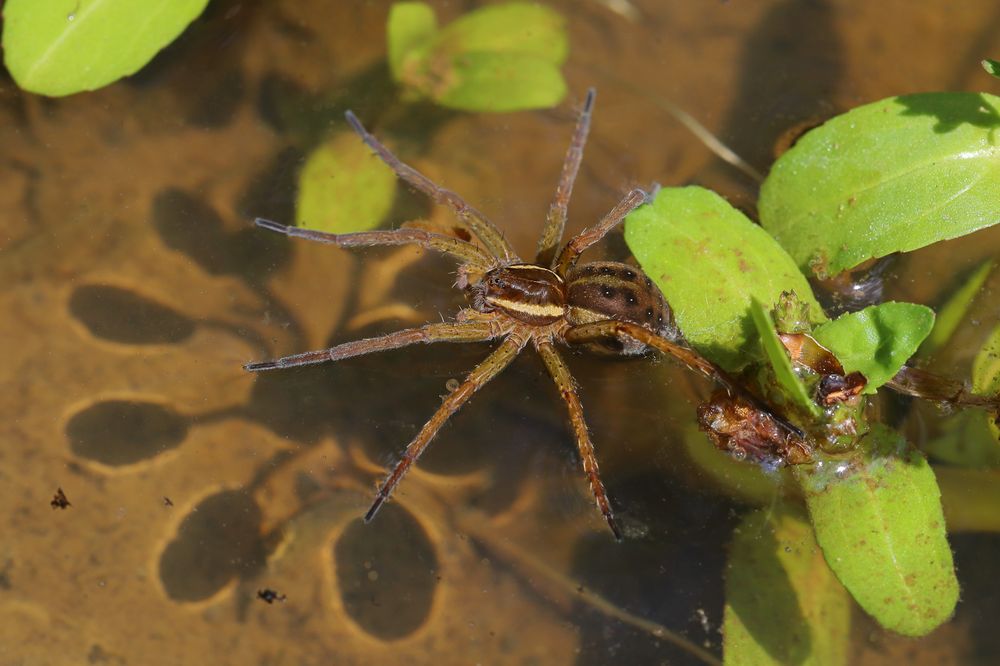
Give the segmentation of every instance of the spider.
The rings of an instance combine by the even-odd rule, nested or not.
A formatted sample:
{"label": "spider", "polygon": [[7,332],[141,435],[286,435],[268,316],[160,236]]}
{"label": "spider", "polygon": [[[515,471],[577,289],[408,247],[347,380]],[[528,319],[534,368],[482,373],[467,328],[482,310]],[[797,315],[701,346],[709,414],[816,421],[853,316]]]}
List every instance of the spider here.
{"label": "spider", "polygon": [[[351,110],[346,112],[347,121],[367,146],[406,183],[453,210],[462,227],[456,237],[406,225],[398,229],[335,234],[289,226],[257,217],[256,226],[289,236],[345,247],[415,244],[453,256],[460,262],[455,286],[465,292],[471,306],[459,311],[453,321],[435,323],[272,360],[248,363],[244,369],[257,372],[339,360],[419,343],[500,341],[496,349],[453,390],[406,448],[397,464],[380,486],[363,521],[370,522],[412,465],[416,462],[445,422],[529,345],[537,351],[565,403],[583,467],[597,505],[617,541],[623,539],[598,471],[598,465],[575,381],[556,345],[581,345],[589,350],[634,356],[655,348],[719,383],[729,394],[742,396],[770,416],[770,412],[718,368],[685,345],[662,293],[646,275],[631,265],[609,261],[576,264],[582,252],[600,240],[649,197],[640,189],[632,189],[602,220],[559,247],[567,218],[568,204],[588,133],[596,91],[590,88],[581,109],[533,263],[523,262],[496,226],[455,193],[440,186],[400,160],[365,129]],[[775,415],[779,428],[798,430]]]}

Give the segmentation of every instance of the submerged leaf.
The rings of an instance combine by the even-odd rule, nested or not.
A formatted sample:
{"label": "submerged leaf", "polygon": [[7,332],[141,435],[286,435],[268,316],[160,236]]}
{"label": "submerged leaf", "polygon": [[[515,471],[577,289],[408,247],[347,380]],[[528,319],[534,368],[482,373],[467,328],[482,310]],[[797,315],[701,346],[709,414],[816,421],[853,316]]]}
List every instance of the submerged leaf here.
{"label": "submerged leaf", "polygon": [[991,332],[986,341],[974,360],[972,370],[972,388],[975,393],[988,396],[1000,393],[1000,325]]}
{"label": "submerged leaf", "polygon": [[991,75],[1000,78],[1000,64],[997,60],[989,59],[983,59],[981,63],[985,71]]}
{"label": "submerged leaf", "polygon": [[390,15],[390,63],[395,78],[406,86],[444,106],[470,111],[488,111],[501,112],[554,106],[562,100],[567,90],[560,68],[568,53],[568,40],[563,16],[546,7],[525,3],[512,3],[488,6],[474,11],[435,31],[425,9],[418,10],[407,3],[400,17]]}
{"label": "submerged leaf", "polygon": [[[986,396],[1000,396],[1000,326],[997,326],[991,333],[974,360],[972,370],[972,388],[975,393]],[[1000,439],[1000,429],[997,422],[1000,415],[983,413],[979,414],[987,420],[989,428],[995,439]]]}
{"label": "submerged leaf", "polygon": [[751,316],[759,337],[762,347],[774,370],[776,379],[787,395],[798,405],[816,417],[822,415],[822,410],[810,396],[805,386],[795,372],[790,358],[784,346],[778,337],[769,313],[765,309],[758,300],[753,299],[750,307]]}
{"label": "submerged leaf", "polygon": [[959,466],[976,468],[989,467],[1000,467],[1000,445],[997,440],[997,434],[990,415],[979,409],[967,409],[942,420],[941,433],[921,445],[921,449],[934,459]]}
{"label": "submerged leaf", "polygon": [[827,665],[846,664],[850,624],[849,596],[824,561],[822,552],[815,541],[811,527],[800,510],[783,503],[769,509],[756,511],[748,515],[736,530],[731,549],[726,579],[726,601],[723,630],[725,663],[755,665]]}
{"label": "submerged leaf", "polygon": [[164,47],[176,38],[204,9],[209,0],[103,0],[7,0],[3,7],[3,47],[5,64],[20,88],[48,96],[62,96],[98,88],[137,71],[146,64]]}
{"label": "submerged leaf", "polygon": [[387,22],[386,35],[388,60],[393,77],[398,81],[402,78],[404,60],[408,54],[426,45],[437,31],[437,21],[433,8],[422,2],[395,2],[390,9]]}
{"label": "submerged leaf", "polygon": [[910,447],[900,435],[881,425],[874,425],[865,440],[864,460],[828,462],[812,467],[798,466],[793,470],[802,485],[817,539],[831,568],[861,606],[883,626],[904,635],[917,636],[925,635],[950,617],[958,598],[958,586],[946,533],[939,491],[933,472],[920,452]]}
{"label": "submerged leaf", "polygon": [[1000,222],[1000,153],[996,133],[1000,126],[1000,98],[984,93],[929,93],[887,99],[853,109],[805,135],[776,162],[762,187],[759,206],[762,223],[804,270],[809,269],[823,279],[875,257],[911,250],[975,231]]}
{"label": "submerged leaf", "polygon": [[832,351],[848,373],[859,371],[869,380],[862,393],[874,393],[876,389],[894,376],[908,359],[912,356],[933,327],[934,315],[932,310],[922,305],[900,302],[886,302],[857,312],[845,314],[816,328],[812,334],[820,344]]}
{"label": "submerged leaf", "polygon": [[991,260],[983,263],[964,282],[938,311],[934,325],[926,340],[921,345],[918,353],[923,358],[931,355],[948,341],[964,318],[972,302],[992,270],[995,263]]}
{"label": "submerged leaf", "polygon": [[557,105],[567,93],[566,84],[557,65],[526,54],[478,52],[458,55],[451,61],[450,82],[432,96],[436,102],[447,107],[467,111],[507,112],[535,108],[547,108]]}
{"label": "submerged leaf", "polygon": [[357,136],[350,132],[342,132],[318,147],[308,157],[299,176],[299,186],[296,202],[296,224],[301,227],[334,233],[368,230],[378,226],[392,207],[396,186],[396,177],[390,168],[377,158]]}
{"label": "submerged leaf", "polygon": [[568,39],[565,29],[565,19],[556,11],[538,4],[518,2],[483,7],[462,16],[446,26],[439,32],[430,48],[437,53],[455,54],[481,52],[506,53],[518,53],[557,65],[563,64],[568,54]]}
{"label": "submerged leaf", "polygon": [[813,323],[825,319],[807,281],[784,250],[761,228],[712,191],[693,186],[661,189],[651,204],[642,206],[627,217],[625,239],[643,269],[663,292],[686,339],[702,354],[729,370],[739,369],[750,361],[748,353],[756,337],[748,309],[753,298],[769,304],[776,303],[783,291],[794,291],[802,302],[808,305]]}

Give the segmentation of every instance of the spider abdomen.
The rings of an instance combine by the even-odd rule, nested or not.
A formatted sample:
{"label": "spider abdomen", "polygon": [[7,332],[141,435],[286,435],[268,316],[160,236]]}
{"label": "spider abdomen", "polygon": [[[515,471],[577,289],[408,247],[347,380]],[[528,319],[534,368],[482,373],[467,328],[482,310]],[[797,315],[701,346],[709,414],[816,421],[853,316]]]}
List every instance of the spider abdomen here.
{"label": "spider abdomen", "polygon": [[[603,261],[587,263],[573,268],[567,276],[567,318],[570,324],[579,325],[612,319],[637,324],[669,340],[677,340],[680,336],[673,319],[672,312],[659,289],[646,275],[636,268],[623,263]],[[599,351],[628,354],[642,353],[647,346],[637,341],[609,340],[605,343],[596,343],[590,346]]]}
{"label": "spider abdomen", "polygon": [[532,325],[544,325],[553,323],[566,316],[566,284],[559,275],[548,269],[532,264],[511,264],[494,269],[485,274],[481,281],[470,288],[473,307],[481,312],[500,311],[522,322]]}

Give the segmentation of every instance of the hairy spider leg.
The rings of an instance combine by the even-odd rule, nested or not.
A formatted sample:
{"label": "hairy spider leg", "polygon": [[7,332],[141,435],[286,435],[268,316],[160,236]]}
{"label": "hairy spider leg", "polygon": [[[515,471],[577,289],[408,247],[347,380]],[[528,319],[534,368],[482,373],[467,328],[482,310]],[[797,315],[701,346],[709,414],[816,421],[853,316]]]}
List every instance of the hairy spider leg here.
{"label": "hairy spider leg", "polygon": [[374,501],[364,517],[366,523],[372,520],[380,508],[409,469],[417,460],[445,422],[481,388],[507,367],[526,345],[528,338],[516,335],[510,335],[483,361],[473,369],[462,383],[444,399],[443,403],[426,423],[407,447],[398,463],[379,488]]}
{"label": "hairy spider leg", "polygon": [[633,323],[614,320],[606,320],[572,327],[566,331],[564,338],[568,344],[581,344],[613,337],[628,336],[673,357],[687,367],[700,373],[717,383],[732,395],[738,395],[744,398],[754,406],[772,417],[781,428],[801,438],[805,436],[802,430],[790,423],[733,379],[726,372],[692,350],[661,337],[643,327]]}
{"label": "hairy spider leg", "polygon": [[495,266],[498,261],[477,245],[447,235],[434,233],[418,228],[407,228],[336,234],[286,225],[262,218],[255,218],[254,223],[259,227],[291,237],[302,238],[316,242],[332,244],[343,248],[415,244],[447,254],[452,255],[471,267],[485,272]]}
{"label": "hairy spider leg", "polygon": [[415,169],[402,162],[374,136],[368,132],[353,113],[348,110],[345,114],[347,121],[364,142],[404,181],[424,193],[437,203],[451,207],[460,221],[472,230],[494,256],[506,262],[519,260],[518,256],[498,228],[479,211],[465,202],[459,195],[438,185]]}
{"label": "hairy spider leg", "polygon": [[245,370],[258,372],[340,360],[376,352],[396,349],[418,343],[451,342],[472,342],[487,341],[495,338],[500,334],[492,321],[486,320],[476,321],[431,323],[420,327],[402,330],[375,337],[347,342],[327,349],[310,351],[287,356],[272,360],[254,362],[244,365]]}
{"label": "hairy spider leg", "polygon": [[568,368],[549,339],[536,339],[535,346],[543,360],[548,371],[554,381],[569,412],[571,426],[582,462],[583,468],[598,507],[617,540],[622,542],[622,535],[615,521],[605,488],[601,480],[594,448],[584,416],[584,412],[577,390],[576,383]]}
{"label": "hairy spider leg", "polygon": [[553,201],[550,206],[543,231],[537,247],[536,263],[543,266],[550,265],[563,235],[568,215],[568,206],[574,183],[578,173],[589,131],[592,111],[596,95],[596,89],[590,88],[580,111],[572,138],[564,160],[561,175]]}
{"label": "hairy spider leg", "polygon": [[612,229],[620,223],[629,213],[642,204],[648,201],[648,195],[640,189],[633,189],[596,225],[583,231],[568,241],[553,263],[553,270],[564,278],[567,273],[576,263],[581,253],[600,240]]}

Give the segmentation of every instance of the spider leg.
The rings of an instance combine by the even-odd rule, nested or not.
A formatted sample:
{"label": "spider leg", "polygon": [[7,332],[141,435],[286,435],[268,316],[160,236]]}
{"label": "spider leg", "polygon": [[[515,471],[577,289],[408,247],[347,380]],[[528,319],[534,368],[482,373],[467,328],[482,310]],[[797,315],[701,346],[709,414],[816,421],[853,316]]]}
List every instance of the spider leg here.
{"label": "spider leg", "polygon": [[404,163],[376,138],[367,131],[355,115],[349,109],[345,114],[347,121],[364,142],[404,181],[424,193],[439,204],[444,204],[452,208],[459,220],[475,233],[494,256],[505,261],[518,260],[517,256],[512,247],[493,223],[486,218],[484,214],[468,204],[457,194],[438,185],[415,169]]}
{"label": "spider leg", "polygon": [[339,234],[330,233],[282,224],[262,218],[255,218],[254,223],[259,227],[292,237],[301,238],[317,242],[333,244],[342,247],[368,247],[373,246],[414,244],[452,255],[473,267],[485,271],[496,265],[496,259],[476,245],[447,235],[434,233],[418,228],[404,228],[392,230],[380,230]]}
{"label": "spider leg", "polygon": [[774,419],[781,428],[799,437],[805,436],[801,429],[795,426],[779,415],[769,406],[750,392],[723,370],[698,354],[693,350],[661,337],[637,324],[615,320],[608,320],[571,327],[564,335],[566,342],[572,344],[579,344],[612,337],[627,336],[667,354],[691,369],[704,375],[721,386],[732,395],[739,395]]}
{"label": "spider leg", "polygon": [[583,231],[568,241],[553,263],[553,269],[561,276],[565,276],[574,265],[582,252],[603,238],[610,230],[616,226],[633,210],[648,200],[648,195],[640,189],[635,189],[630,192],[596,225]]}
{"label": "spider leg", "polygon": [[595,88],[590,88],[578,117],[570,145],[565,157],[560,179],[554,199],[547,214],[545,226],[537,248],[536,263],[540,265],[549,265],[552,261],[557,247],[561,240],[567,219],[569,201],[582,158],[590,126],[591,115],[596,93]]}
{"label": "spider leg", "polygon": [[485,341],[495,338],[502,333],[493,321],[482,319],[474,321],[446,322],[429,324],[421,327],[401,330],[381,336],[347,342],[331,348],[306,352],[271,360],[248,363],[244,366],[245,370],[257,372],[340,360],[371,353],[399,348],[417,343],[448,342],[468,342]]}
{"label": "spider leg", "polygon": [[622,535],[617,525],[603,484],[601,480],[594,448],[588,429],[574,379],[565,363],[549,340],[537,340],[535,345],[568,408],[571,424],[582,461],[584,471],[587,477],[598,507],[608,524],[616,539],[622,542]]}
{"label": "spider leg", "polygon": [[417,460],[445,422],[483,386],[505,369],[520,352],[526,344],[526,339],[512,334],[489,356],[472,370],[463,382],[445,398],[442,404],[426,423],[408,446],[393,470],[381,485],[371,506],[363,518],[366,523],[372,520],[380,508],[409,469]]}

